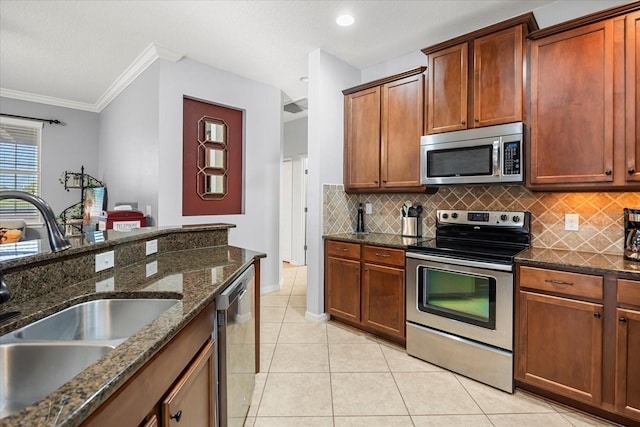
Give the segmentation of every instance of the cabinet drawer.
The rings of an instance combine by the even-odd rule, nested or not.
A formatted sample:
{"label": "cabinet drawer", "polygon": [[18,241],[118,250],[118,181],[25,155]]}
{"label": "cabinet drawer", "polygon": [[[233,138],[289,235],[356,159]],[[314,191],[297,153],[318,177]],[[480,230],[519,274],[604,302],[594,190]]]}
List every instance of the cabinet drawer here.
{"label": "cabinet drawer", "polygon": [[520,287],[535,289],[545,291],[561,293],[563,294],[588,298],[599,299],[603,299],[603,277],[597,276],[537,268],[521,266],[519,270],[519,281]]}
{"label": "cabinet drawer", "polygon": [[360,245],[358,244],[341,242],[337,241],[327,241],[326,246],[327,254],[331,256],[336,256],[340,257],[349,258],[360,259]]}
{"label": "cabinet drawer", "polygon": [[405,250],[393,249],[383,247],[363,245],[363,258],[364,262],[369,262],[404,267],[405,263]]}
{"label": "cabinet drawer", "polygon": [[622,303],[640,306],[640,281],[629,280],[621,279],[617,279],[617,302]]}

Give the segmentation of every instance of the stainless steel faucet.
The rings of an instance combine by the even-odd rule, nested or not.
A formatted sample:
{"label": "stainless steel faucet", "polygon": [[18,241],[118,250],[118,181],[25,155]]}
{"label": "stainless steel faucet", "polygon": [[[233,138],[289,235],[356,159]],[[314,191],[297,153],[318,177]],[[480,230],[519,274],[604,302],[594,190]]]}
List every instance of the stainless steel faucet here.
{"label": "stainless steel faucet", "polygon": [[21,191],[5,190],[0,191],[0,200],[11,199],[18,199],[26,201],[35,206],[41,213],[47,227],[49,241],[52,252],[57,252],[71,248],[71,244],[67,238],[65,238],[58,226],[55,216],[52,209],[49,204],[39,197],[29,193]]}

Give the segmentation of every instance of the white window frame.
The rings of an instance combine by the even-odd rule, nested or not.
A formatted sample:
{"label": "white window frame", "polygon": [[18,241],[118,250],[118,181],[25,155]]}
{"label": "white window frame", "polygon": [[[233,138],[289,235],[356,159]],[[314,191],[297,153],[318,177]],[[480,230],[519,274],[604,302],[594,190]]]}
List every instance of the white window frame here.
{"label": "white window frame", "polygon": [[[36,195],[40,196],[42,189],[41,185],[42,173],[42,131],[44,123],[40,121],[7,117],[0,116],[0,124],[11,126],[21,127],[34,129],[38,131],[37,144],[38,151],[37,158],[37,186],[38,190]],[[36,226],[42,226],[43,222],[41,212],[36,208],[36,215],[26,217],[17,215],[13,216],[4,216],[0,217],[0,221],[8,221],[16,219],[23,219],[27,225]]]}

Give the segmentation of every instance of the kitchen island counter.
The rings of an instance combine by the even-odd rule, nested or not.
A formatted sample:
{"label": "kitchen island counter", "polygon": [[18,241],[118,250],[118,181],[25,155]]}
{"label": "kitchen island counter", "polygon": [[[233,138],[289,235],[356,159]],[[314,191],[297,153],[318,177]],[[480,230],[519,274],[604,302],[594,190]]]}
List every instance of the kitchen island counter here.
{"label": "kitchen island counter", "polygon": [[[226,245],[227,227],[199,228],[203,237],[214,233],[213,241],[220,241],[225,244],[180,250],[164,241],[159,244],[160,251],[156,254],[144,257],[137,262],[118,267],[118,256],[116,252],[116,267],[93,275],[87,279],[73,283],[57,284],[50,293],[35,293],[33,298],[28,298],[28,290],[20,289],[16,298],[0,306],[0,312],[21,311],[20,316],[2,324],[0,330],[1,335],[78,303],[105,298],[177,298],[179,302],[71,380],[42,400],[18,412],[0,420],[0,426],[77,426],[104,403],[138,371],[182,329],[213,301],[216,296],[248,267],[265,255],[260,253]],[[154,263],[157,273],[147,276],[149,263]],[[63,273],[65,260],[62,256],[59,260]],[[112,285],[105,287],[105,279]],[[161,237],[162,232],[150,237]],[[34,268],[38,269],[38,262],[34,262]],[[149,234],[143,234],[142,238],[148,238]],[[29,266],[21,262],[23,268]],[[27,268],[25,277],[29,277]]]}

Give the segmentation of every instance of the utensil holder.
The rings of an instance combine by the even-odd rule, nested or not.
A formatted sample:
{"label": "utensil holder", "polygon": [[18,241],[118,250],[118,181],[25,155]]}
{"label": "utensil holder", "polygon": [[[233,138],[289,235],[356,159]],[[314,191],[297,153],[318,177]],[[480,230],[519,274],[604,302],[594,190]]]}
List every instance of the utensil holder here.
{"label": "utensil holder", "polygon": [[422,222],[420,217],[402,217],[402,226],[401,235],[405,237],[421,237],[422,234],[421,229]]}

